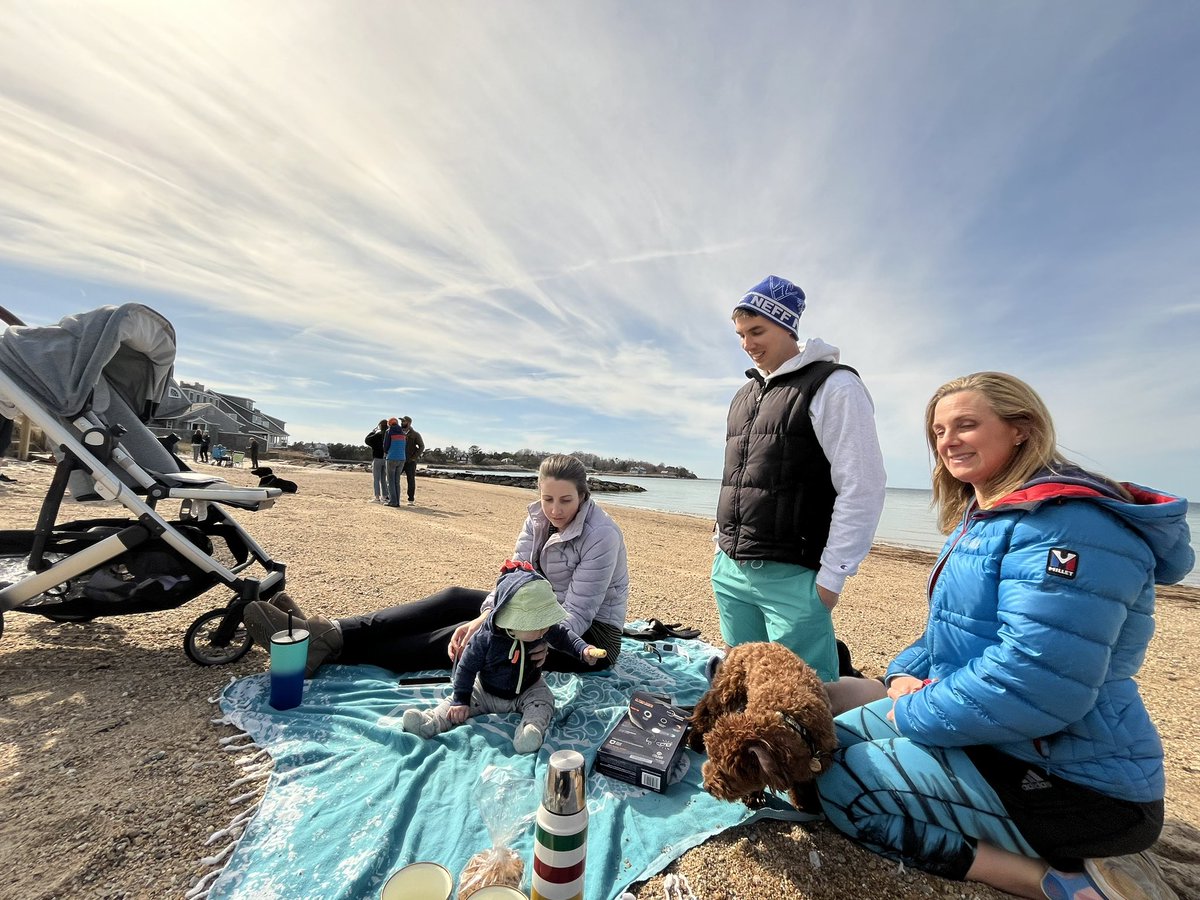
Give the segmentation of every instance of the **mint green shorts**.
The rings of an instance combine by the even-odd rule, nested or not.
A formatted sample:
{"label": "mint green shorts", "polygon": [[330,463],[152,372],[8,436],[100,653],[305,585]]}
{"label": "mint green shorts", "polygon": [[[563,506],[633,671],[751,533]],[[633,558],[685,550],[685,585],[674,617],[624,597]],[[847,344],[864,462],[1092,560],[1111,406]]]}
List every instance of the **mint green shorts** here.
{"label": "mint green shorts", "polygon": [[831,614],[817,595],[814,570],[797,565],[763,560],[735,561],[718,549],[713,561],[711,582],[718,609],[723,640],[731,646],[758,641],[772,641],[789,648],[804,660],[826,682],[837,681],[839,667]]}

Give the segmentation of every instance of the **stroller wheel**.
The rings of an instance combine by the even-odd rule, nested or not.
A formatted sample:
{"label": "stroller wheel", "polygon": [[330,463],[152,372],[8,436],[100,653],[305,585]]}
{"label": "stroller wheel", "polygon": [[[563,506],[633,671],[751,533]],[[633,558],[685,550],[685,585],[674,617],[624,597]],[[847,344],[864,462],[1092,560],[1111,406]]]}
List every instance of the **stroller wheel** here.
{"label": "stroller wheel", "polygon": [[221,665],[236,661],[246,654],[252,646],[252,638],[242,622],[238,622],[229,640],[222,640],[219,633],[227,613],[225,609],[215,609],[201,616],[191,625],[184,638],[185,653],[195,663],[206,666]]}

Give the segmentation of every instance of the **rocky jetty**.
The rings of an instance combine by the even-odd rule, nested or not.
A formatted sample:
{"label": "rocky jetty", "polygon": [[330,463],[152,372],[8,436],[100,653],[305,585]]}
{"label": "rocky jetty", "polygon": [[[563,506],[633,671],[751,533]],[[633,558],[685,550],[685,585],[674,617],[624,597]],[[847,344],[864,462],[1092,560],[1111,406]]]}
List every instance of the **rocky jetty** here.
{"label": "rocky jetty", "polygon": [[[434,471],[418,469],[417,476],[452,479],[531,489],[537,489],[537,475],[521,476],[503,475],[477,471]],[[588,484],[591,491],[599,493],[634,492],[645,492],[645,488],[639,485],[617,482],[605,481],[589,477]]]}

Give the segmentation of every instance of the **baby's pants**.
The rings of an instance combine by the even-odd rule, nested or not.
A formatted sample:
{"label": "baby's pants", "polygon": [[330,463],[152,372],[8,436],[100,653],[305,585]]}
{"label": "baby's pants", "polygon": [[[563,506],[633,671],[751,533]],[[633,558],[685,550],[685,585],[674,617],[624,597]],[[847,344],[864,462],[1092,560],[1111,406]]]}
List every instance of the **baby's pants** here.
{"label": "baby's pants", "polygon": [[944,877],[962,880],[974,861],[980,839],[1008,851],[1031,857],[1037,856],[1009,818],[998,796],[962,749],[925,747],[901,736],[887,716],[893,700],[886,698],[841,714],[835,720],[839,748],[834,754],[834,766],[816,781],[826,817],[840,831],[878,854]]}
{"label": "baby's pants", "polygon": [[[474,686],[469,706],[469,717],[487,714],[507,713],[517,711],[522,714],[522,719],[516,730],[518,735],[526,724],[533,724],[544,735],[548,729],[554,710],[553,694],[543,678],[515,699],[501,698],[483,691],[477,679]],[[447,716],[452,700],[448,698],[439,703],[432,712],[439,734],[454,727]]]}

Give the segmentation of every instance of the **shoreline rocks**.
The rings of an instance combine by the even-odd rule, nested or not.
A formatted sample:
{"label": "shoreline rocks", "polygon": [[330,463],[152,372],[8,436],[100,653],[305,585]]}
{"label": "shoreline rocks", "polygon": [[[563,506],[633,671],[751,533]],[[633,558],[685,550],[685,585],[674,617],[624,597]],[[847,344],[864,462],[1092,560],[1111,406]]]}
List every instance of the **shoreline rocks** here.
{"label": "shoreline rocks", "polygon": [[[418,477],[442,478],[477,482],[503,486],[509,486],[537,490],[537,475],[522,476],[502,475],[476,471],[431,471],[427,469],[418,469],[416,473]],[[589,477],[588,484],[591,491],[598,493],[645,492],[645,488],[639,485],[607,481]]]}

